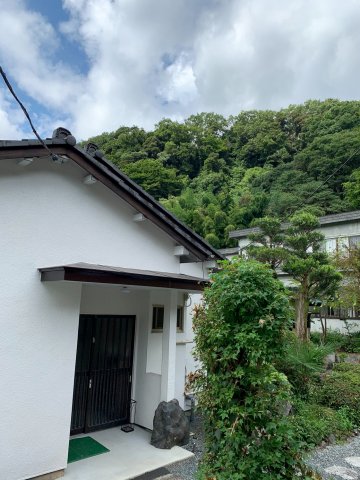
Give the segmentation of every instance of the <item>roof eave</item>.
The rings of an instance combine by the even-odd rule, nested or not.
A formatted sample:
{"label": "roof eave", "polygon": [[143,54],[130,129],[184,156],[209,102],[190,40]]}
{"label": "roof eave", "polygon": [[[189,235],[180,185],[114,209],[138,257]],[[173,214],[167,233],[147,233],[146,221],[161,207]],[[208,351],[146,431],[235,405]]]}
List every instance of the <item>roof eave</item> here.
{"label": "roof eave", "polygon": [[[160,204],[112,164],[104,159],[98,159],[86,153],[83,149],[69,145],[65,140],[59,139],[46,140],[47,145],[51,148],[52,152],[58,155],[67,155],[76,163],[90,174],[94,175],[97,179],[141,213],[189,251],[190,255],[184,258],[184,262],[195,261],[205,261],[211,259],[220,260],[225,259],[222,255],[197,234],[190,229],[169,212]],[[18,158],[23,156],[46,157],[50,155],[37,140],[25,140],[17,142],[1,141],[0,159]]]}

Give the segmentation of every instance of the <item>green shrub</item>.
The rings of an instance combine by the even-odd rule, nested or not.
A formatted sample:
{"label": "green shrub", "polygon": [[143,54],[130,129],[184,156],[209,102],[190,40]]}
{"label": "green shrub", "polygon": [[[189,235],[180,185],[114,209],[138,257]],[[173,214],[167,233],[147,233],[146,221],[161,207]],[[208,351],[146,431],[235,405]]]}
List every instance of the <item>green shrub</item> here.
{"label": "green shrub", "polygon": [[322,404],[337,409],[344,407],[348,409],[349,413],[354,424],[359,425],[360,423],[360,365],[355,365],[347,363],[342,363],[340,364],[336,364],[333,371],[324,376],[322,387],[319,389],[318,396],[318,401]]}
{"label": "green shrub", "polygon": [[343,438],[349,435],[353,427],[351,416],[348,410],[344,407],[336,411],[336,410],[320,405],[306,403],[302,401],[297,401],[294,406],[294,414],[291,419],[294,427],[302,441],[310,448],[318,445],[323,441],[327,441],[332,435],[339,439]]}
{"label": "green shrub", "polygon": [[291,324],[291,312],[284,286],[274,278],[270,269],[258,262],[237,260],[232,262],[223,262],[221,270],[212,276],[212,284],[204,293],[204,305],[195,309],[194,324],[197,357],[201,362],[202,368],[196,375],[196,386],[200,408],[203,414],[205,431],[205,452],[199,474],[201,479],[232,480],[266,479],[271,480],[293,480],[302,471],[302,479],[315,478],[306,474],[301,458],[301,443],[297,438],[290,419],[283,414],[291,400],[290,385],[285,376],[274,368],[273,363],[284,356],[284,336]]}
{"label": "green shrub", "polygon": [[288,334],[284,356],[281,360],[277,362],[277,368],[285,374],[293,387],[294,393],[298,396],[304,398],[308,397],[311,384],[315,382],[319,379],[319,374],[325,370],[324,361],[325,357],[333,351],[332,345],[317,345],[311,342],[302,342],[294,334]]}
{"label": "green shrub", "polygon": [[360,332],[354,332],[349,335],[348,336],[349,339],[345,346],[344,350],[349,353],[360,353]]}
{"label": "green shrub", "polygon": [[325,343],[320,332],[311,333],[311,341],[318,345],[332,345],[334,350],[342,351],[350,353],[360,353],[360,332],[351,332],[351,329],[348,335],[342,334],[337,330],[328,330],[326,336]]}
{"label": "green shrub", "polygon": [[320,332],[311,332],[311,340],[314,344],[321,345],[325,344],[327,345],[331,344],[334,348],[334,350],[341,350],[343,346],[347,343],[347,336],[341,333],[337,330],[328,330],[326,335],[325,342]]}

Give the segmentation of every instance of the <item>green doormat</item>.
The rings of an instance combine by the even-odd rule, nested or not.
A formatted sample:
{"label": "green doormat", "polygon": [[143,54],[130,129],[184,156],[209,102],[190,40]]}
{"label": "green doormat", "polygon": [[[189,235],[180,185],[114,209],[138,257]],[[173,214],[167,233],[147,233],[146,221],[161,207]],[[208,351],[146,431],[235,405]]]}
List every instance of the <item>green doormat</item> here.
{"label": "green doormat", "polygon": [[109,452],[109,450],[91,437],[87,436],[87,437],[72,439],[69,442],[68,463],[70,463],[90,457]]}

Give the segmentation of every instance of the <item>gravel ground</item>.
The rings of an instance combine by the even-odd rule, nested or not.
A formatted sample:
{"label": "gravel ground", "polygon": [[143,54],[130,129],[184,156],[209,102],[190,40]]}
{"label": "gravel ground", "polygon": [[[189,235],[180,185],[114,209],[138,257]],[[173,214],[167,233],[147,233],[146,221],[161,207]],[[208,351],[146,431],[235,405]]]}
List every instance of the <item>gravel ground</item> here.
{"label": "gravel ground", "polygon": [[[331,445],[314,450],[306,459],[306,463],[323,477],[324,480],[360,480],[360,435],[341,445]],[[195,480],[196,471],[203,452],[203,434],[201,418],[198,414],[190,425],[191,435],[190,443],[184,448],[194,453],[194,457],[188,460],[167,467],[167,470],[175,476],[172,478],[187,480]]]}
{"label": "gravel ground", "polygon": [[203,435],[201,417],[198,415],[196,415],[194,421],[190,423],[190,430],[191,434],[189,444],[183,447],[195,454],[192,458],[167,467],[170,472],[177,475],[185,480],[194,480],[198,465],[203,453]]}
{"label": "gravel ground", "polygon": [[323,478],[325,480],[331,479],[336,480],[355,480],[360,479],[360,436],[358,436],[344,444],[338,445],[332,445],[322,448],[318,448],[307,457],[306,462],[310,467],[317,471]]}

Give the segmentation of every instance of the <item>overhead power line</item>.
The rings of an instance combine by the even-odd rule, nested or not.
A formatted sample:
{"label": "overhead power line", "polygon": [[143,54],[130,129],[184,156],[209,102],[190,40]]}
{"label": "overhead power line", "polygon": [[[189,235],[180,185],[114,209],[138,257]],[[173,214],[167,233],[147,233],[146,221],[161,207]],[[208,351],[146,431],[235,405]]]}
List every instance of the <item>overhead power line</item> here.
{"label": "overhead power line", "polygon": [[29,114],[26,108],[20,100],[16,94],[13,88],[0,64],[0,73],[8,89],[19,105],[23,111],[30,125],[33,132],[42,145],[49,153],[53,159],[57,159],[57,157],[49,148],[41,137],[40,137],[33,124]]}

